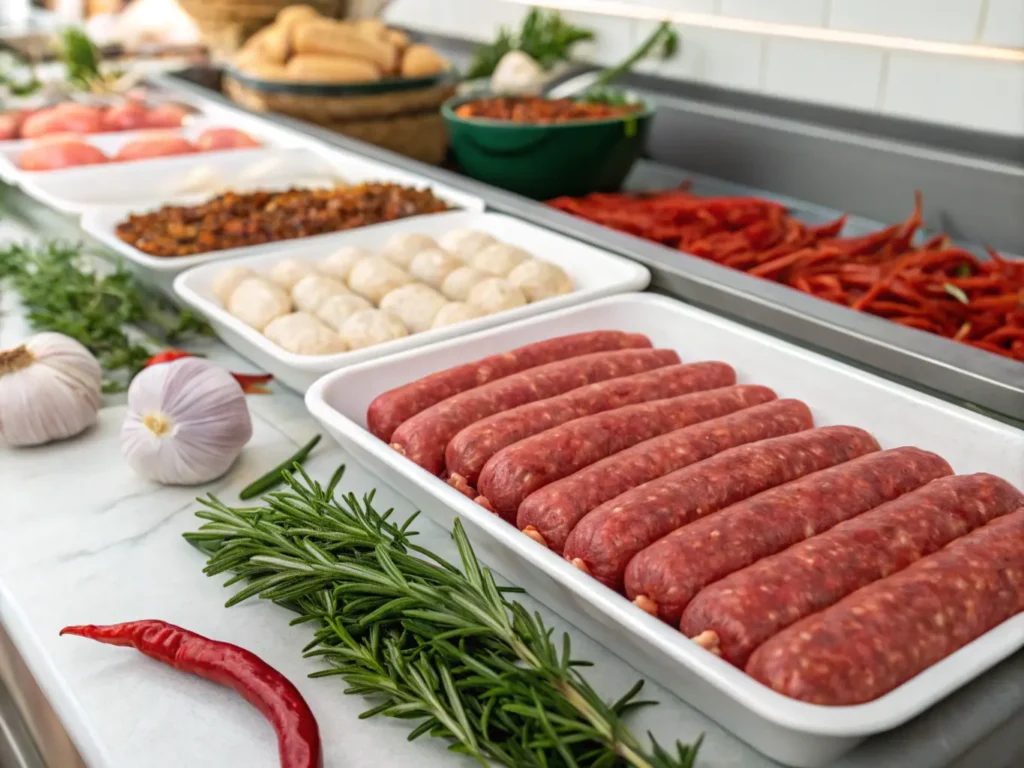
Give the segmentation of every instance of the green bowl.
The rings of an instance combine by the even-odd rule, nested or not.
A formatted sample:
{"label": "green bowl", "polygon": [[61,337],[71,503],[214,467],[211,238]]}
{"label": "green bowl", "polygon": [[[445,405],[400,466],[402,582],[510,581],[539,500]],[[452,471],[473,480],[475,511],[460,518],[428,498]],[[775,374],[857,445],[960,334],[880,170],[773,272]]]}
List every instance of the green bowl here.
{"label": "green bowl", "polygon": [[655,110],[646,101],[642,112],[601,120],[532,125],[489,119],[460,117],[454,112],[460,105],[484,97],[480,94],[448,100],[442,107],[442,114],[446,122],[452,149],[463,171],[473,178],[536,199],[548,199],[563,195],[577,196],[597,191],[611,192],[618,189],[643,150]]}

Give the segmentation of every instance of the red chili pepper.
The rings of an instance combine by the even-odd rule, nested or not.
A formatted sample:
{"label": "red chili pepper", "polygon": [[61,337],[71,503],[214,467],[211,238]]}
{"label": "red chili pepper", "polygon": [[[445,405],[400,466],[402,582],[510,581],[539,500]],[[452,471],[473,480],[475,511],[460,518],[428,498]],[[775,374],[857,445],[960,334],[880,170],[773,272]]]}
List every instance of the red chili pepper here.
{"label": "red chili pepper", "polygon": [[278,737],[281,768],[322,768],[323,763],[320,736],[315,717],[300,693],[290,681],[251,652],[231,644],[215,641],[162,621],[144,620],[106,626],[88,625],[64,627],[60,633],[80,636],[111,645],[131,647],[156,660],[181,671],[190,673],[234,690],[260,711],[273,726]]}
{"label": "red chili pepper", "polygon": [[[261,385],[271,382],[274,377],[270,374],[248,374],[230,373],[240,385],[245,394],[270,394],[270,390]],[[171,362],[181,359],[194,356],[193,354],[180,350],[170,349],[159,353],[153,356],[146,362],[144,368],[159,364]]]}

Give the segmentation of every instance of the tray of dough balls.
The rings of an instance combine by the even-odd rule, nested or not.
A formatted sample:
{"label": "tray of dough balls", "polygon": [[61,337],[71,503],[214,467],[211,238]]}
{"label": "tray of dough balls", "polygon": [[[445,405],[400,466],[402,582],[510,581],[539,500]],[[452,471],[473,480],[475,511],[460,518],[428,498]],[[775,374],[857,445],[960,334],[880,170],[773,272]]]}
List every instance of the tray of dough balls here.
{"label": "tray of dough balls", "polygon": [[174,289],[179,298],[203,315],[227,344],[295,390],[304,391],[320,376],[336,369],[613,294],[644,289],[651,278],[647,268],[629,260],[506,215],[457,210],[369,226],[318,239],[316,243],[295,241],[266,252],[194,267],[175,278]]}

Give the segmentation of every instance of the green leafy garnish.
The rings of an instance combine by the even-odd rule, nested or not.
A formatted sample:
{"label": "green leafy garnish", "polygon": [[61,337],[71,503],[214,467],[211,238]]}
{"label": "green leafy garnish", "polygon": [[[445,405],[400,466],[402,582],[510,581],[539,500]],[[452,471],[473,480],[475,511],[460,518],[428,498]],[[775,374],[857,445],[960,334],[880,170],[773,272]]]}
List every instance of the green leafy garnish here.
{"label": "green leafy garnish", "polygon": [[265,496],[259,506],[233,509],[212,496],[200,500],[203,506],[196,514],[206,523],[184,537],[210,557],[204,571],[208,575],[234,574],[226,584],[241,587],[227,603],[232,606],[256,595],[297,611],[293,624],[310,624],[314,635],[305,653],[327,665],[311,677],[340,676],[347,684],[346,693],[372,697],[377,701],[362,717],[380,715],[418,721],[408,739],[426,734],[449,741],[453,751],[473,757],[482,765],[494,764],[516,768],[692,768],[701,742],[664,748],[652,739],[647,746],[625,726],[624,716],[648,702],[636,701],[642,681],[614,702],[605,702],[578,670],[589,664],[573,656],[568,634],[556,639],[540,617],[509,597],[516,589],[498,587],[490,571],[479,563],[459,520],[452,529],[460,562],[450,562],[414,543],[413,518],[400,525],[373,507],[373,492],[360,501],[351,493],[337,501],[335,491],[345,467],[340,468],[325,488],[297,466],[295,476],[286,474],[287,490]]}
{"label": "green leafy garnish", "polygon": [[0,281],[5,279],[20,296],[30,324],[36,330],[59,332],[79,341],[95,355],[106,374],[105,391],[120,391],[156,351],[132,338],[127,329],[136,328],[135,337],[146,334],[170,346],[188,337],[211,333],[204,321],[190,311],[180,310],[163,297],[141,286],[131,272],[118,262],[109,274],[101,275],[94,271],[79,246],[71,243],[54,242],[39,246],[12,244],[0,250]]}
{"label": "green leafy garnish", "polygon": [[590,88],[581,96],[581,100],[618,106],[630,103],[627,95],[619,89],[608,88],[610,84],[630,71],[635,64],[648,57],[667,59],[672,57],[678,52],[679,44],[678,34],[669,22],[662,22],[640,46],[619,64],[603,70]]}
{"label": "green leafy garnish", "polygon": [[62,32],[57,42],[57,51],[67,70],[67,81],[76,87],[87,90],[95,83],[104,80],[100,70],[101,55],[98,49],[85,32],[78,28],[70,27]]}
{"label": "green leafy garnish", "polygon": [[489,77],[495,70],[502,57],[514,49],[532,56],[545,71],[551,69],[557,62],[569,60],[572,48],[578,43],[593,40],[595,36],[593,31],[569,24],[558,12],[532,8],[524,19],[521,30],[517,33],[506,27],[502,27],[495,42],[477,47],[475,51],[467,74],[467,78]]}

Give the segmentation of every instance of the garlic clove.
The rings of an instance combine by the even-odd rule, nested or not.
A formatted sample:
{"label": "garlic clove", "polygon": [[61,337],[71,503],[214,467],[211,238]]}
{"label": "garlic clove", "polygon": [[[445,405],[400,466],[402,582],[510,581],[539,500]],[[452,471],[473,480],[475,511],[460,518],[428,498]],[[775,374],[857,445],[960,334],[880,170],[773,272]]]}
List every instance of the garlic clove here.
{"label": "garlic clove", "polygon": [[102,371],[97,361],[82,344],[62,334],[49,332],[37,334],[18,347],[0,351],[0,432],[11,446],[31,446],[71,437],[80,433],[95,423],[100,404]]}
{"label": "garlic clove", "polygon": [[200,358],[185,358],[173,362],[145,369],[131,383],[128,393],[128,412],[122,427],[122,454],[132,468],[145,477],[164,484],[192,485],[207,482],[224,474],[235,461],[252,434],[252,424],[242,388],[228,372]]}

